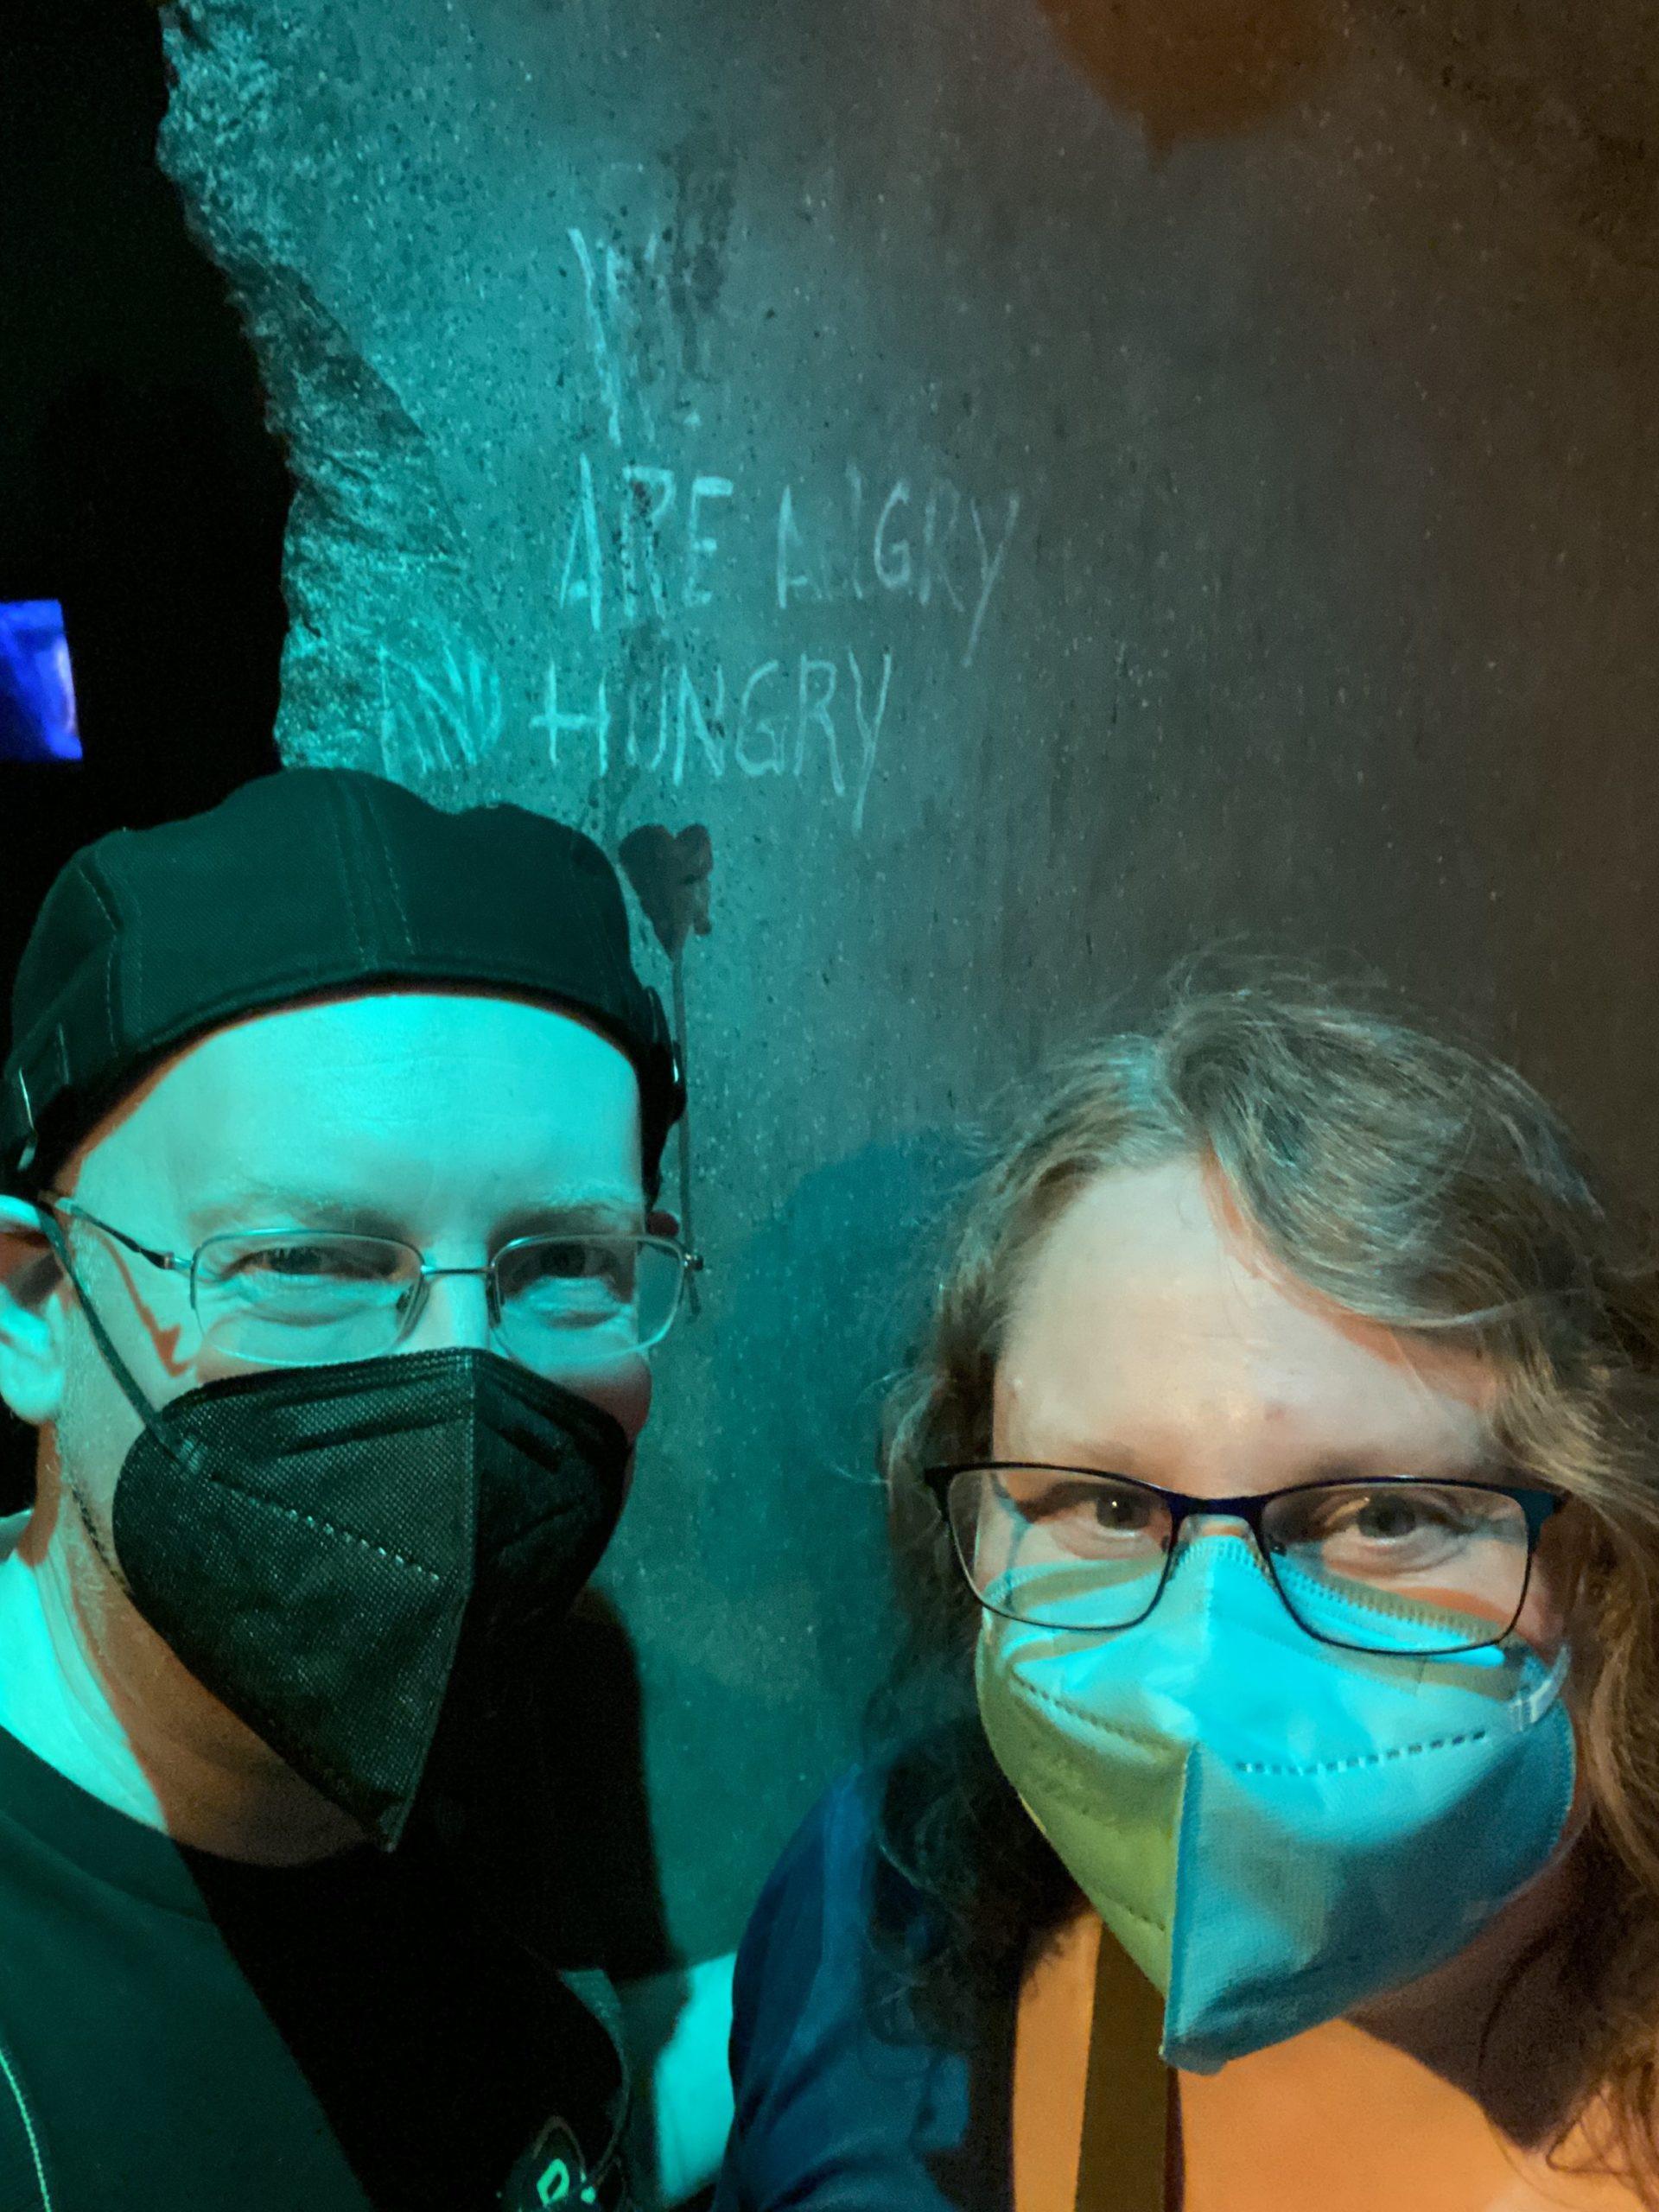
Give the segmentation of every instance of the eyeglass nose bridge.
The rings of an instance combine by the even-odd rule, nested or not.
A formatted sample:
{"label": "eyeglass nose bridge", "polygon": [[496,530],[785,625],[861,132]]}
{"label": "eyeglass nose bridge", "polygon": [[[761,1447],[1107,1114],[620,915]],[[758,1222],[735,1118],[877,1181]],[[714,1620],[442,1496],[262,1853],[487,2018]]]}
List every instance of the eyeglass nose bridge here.
{"label": "eyeglass nose bridge", "polygon": [[[1261,1527],[1261,1513],[1240,1510],[1237,1501],[1205,1502],[1192,1505],[1184,1505],[1173,1510],[1167,1551],[1171,1559],[1184,1544],[1209,1536],[1224,1535],[1246,1539],[1265,1565],[1268,1549]],[[1210,1528],[1208,1523],[1221,1523],[1222,1527]]]}
{"label": "eyeglass nose bridge", "polygon": [[[1247,1498],[1185,1502],[1175,1498],[1165,1500],[1172,1519],[1157,1585],[1141,1619],[1150,1617],[1163,1599],[1179,1559],[1192,1542],[1213,1535],[1248,1542],[1259,1569],[1266,1575],[1281,1600],[1284,1600],[1261,1527],[1262,1501]],[[1194,1525],[1213,1522],[1235,1524],[1213,1530]]]}
{"label": "eyeglass nose bridge", "polygon": [[1165,1497],[1164,1503],[1172,1517],[1166,1555],[1171,1560],[1187,1537],[1185,1532],[1192,1524],[1216,1522],[1234,1523],[1245,1535],[1262,1564],[1271,1571],[1262,1526],[1263,1512],[1272,1498],[1245,1496],[1217,1499],[1182,1499]]}
{"label": "eyeglass nose bridge", "polygon": [[427,1306],[431,1281],[446,1277],[483,1277],[486,1292],[486,1315],[492,1332],[499,1333],[502,1325],[496,1261],[493,1260],[480,1266],[438,1267],[423,1261],[402,1306],[397,1342],[402,1343],[416,1327]]}

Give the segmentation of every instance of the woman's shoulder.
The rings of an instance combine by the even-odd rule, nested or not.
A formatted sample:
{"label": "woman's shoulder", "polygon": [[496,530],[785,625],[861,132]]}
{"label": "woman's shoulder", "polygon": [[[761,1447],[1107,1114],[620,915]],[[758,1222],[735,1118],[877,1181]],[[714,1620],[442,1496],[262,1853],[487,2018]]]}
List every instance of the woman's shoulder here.
{"label": "woman's shoulder", "polygon": [[879,1860],[878,1827],[882,1781],[880,1770],[860,1766],[841,1776],[812,1806],[790,1840],[762,1889],[740,1948],[738,1968],[740,2026],[747,1999],[750,2009],[765,1999],[795,2005],[830,1967],[849,1968],[859,1962],[870,1930]]}
{"label": "woman's shoulder", "polygon": [[743,1944],[750,1954],[775,1951],[785,1942],[802,1970],[832,1965],[849,1975],[868,1966],[873,1951],[899,1959],[925,1947],[936,1910],[896,1862],[883,1840],[883,1805],[891,1770],[887,1764],[871,1763],[847,1770],[816,1802],[787,1843],[758,1898]]}
{"label": "woman's shoulder", "polygon": [[893,1951],[880,1942],[888,1914],[898,1913],[900,1938],[924,1909],[920,1897],[886,1860],[879,1841],[883,1770],[865,1766],[842,1776],[816,1804],[796,1831],[765,1886],[738,1952],[731,2057],[737,2117],[717,2203],[723,2212],[765,2212],[769,2205],[879,2202],[898,2212],[954,2205],[1003,2206],[998,2179],[1006,2162],[1006,2109],[970,2114],[970,2063],[965,2056],[916,2031],[889,2002]]}

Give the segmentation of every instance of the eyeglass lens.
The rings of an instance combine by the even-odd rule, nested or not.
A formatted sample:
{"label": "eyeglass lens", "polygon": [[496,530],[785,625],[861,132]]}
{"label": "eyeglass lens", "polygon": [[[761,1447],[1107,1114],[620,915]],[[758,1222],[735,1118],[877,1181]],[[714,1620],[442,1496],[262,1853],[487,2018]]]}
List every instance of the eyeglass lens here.
{"label": "eyeglass lens", "polygon": [[[1404,1654],[1471,1648],[1500,1639],[1514,1624],[1526,1591],[1530,1541],[1526,1514],[1516,1499],[1481,1486],[1393,1481],[1287,1491],[1262,1513],[1262,1537],[1274,1581],[1290,1612],[1313,1636],[1351,1648]],[[968,1470],[952,1479],[947,1502],[957,1547],[972,1587],[994,1611],[1039,1625],[1096,1631],[1134,1625],[1156,1604],[1166,1575],[1175,1519],[1159,1495],[1128,1480],[1027,1466]]]}
{"label": "eyeglass lens", "polygon": [[[194,1295],[203,1335],[227,1356],[277,1363],[327,1364],[375,1357],[397,1344],[420,1287],[423,1261],[413,1249],[395,1241],[331,1231],[272,1232],[215,1236],[202,1246],[197,1258]],[[528,1366],[550,1371],[649,1348],[666,1333],[678,1307],[684,1267],[677,1248],[663,1240],[624,1236],[610,1237],[548,1236],[519,1240],[502,1249],[495,1267],[503,1349]]]}

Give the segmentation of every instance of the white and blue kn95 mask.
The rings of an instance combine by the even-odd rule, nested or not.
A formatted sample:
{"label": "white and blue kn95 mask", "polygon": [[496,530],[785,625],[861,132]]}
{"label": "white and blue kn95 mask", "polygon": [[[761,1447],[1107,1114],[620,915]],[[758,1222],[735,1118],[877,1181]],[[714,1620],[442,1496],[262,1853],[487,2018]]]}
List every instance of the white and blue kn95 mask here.
{"label": "white and blue kn95 mask", "polygon": [[[1164,2056],[1171,2065],[1202,2072],[1331,2019],[1455,1956],[1550,1859],[1563,1835],[1574,1791],[1573,1731],[1560,1694],[1568,1655],[1548,1663],[1520,1638],[1440,1656],[1345,1649],[1313,1637],[1292,1618],[1249,1541],[1220,1532],[1179,1544],[1155,1610],[1133,1627],[1109,1632],[1039,1626],[986,1613],[977,1653],[979,1708],[994,1755],[1065,1866],[1117,1939],[1165,1996]],[[1357,1642],[1376,1640],[1377,1614],[1321,1587],[1319,1616],[1340,1637],[1342,1605],[1352,1605]],[[1421,1643],[1441,1620],[1430,1608],[1396,1608],[1402,1643]]]}

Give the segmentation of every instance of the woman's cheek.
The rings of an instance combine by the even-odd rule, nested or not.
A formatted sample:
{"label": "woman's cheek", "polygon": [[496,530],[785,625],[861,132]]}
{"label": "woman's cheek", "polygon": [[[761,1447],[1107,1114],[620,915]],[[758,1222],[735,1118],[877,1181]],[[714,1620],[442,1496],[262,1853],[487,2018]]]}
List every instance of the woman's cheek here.
{"label": "woman's cheek", "polygon": [[1571,1506],[1544,1526],[1533,1559],[1525,1600],[1515,1631],[1547,1660],[1554,1660],[1566,1635],[1573,1596],[1580,1578],[1585,1531],[1579,1526],[1579,1517]]}

